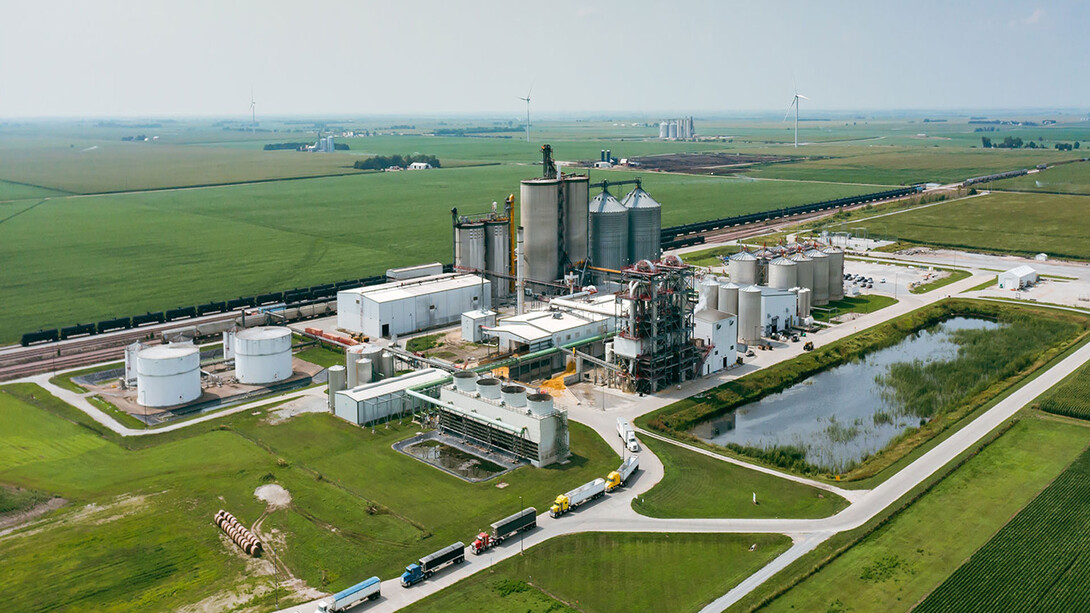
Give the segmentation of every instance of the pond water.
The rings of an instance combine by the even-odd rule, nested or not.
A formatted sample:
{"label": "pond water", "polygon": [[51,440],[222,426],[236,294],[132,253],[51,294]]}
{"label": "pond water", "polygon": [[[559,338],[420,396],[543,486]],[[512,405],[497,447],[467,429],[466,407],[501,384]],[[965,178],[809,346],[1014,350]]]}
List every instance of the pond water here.
{"label": "pond water", "polygon": [[957,345],[950,340],[952,332],[959,329],[997,329],[1000,324],[984,320],[958,317],[909,336],[896,345],[873,352],[856,361],[841,365],[813,376],[783,391],[736,409],[733,413],[698,425],[691,432],[705,441],[722,445],[730,443],[763,449],[789,445],[804,449],[809,463],[834,471],[846,470],[882,448],[893,438],[911,426],[920,426],[919,418],[905,414],[882,397],[883,385],[877,382],[877,376],[887,374],[890,364],[909,361],[950,361],[957,357]]}
{"label": "pond water", "polygon": [[404,452],[425,462],[454,473],[472,481],[485,480],[508,469],[507,468],[468,453],[460,449],[446,445],[434,440],[425,440],[403,447]]}

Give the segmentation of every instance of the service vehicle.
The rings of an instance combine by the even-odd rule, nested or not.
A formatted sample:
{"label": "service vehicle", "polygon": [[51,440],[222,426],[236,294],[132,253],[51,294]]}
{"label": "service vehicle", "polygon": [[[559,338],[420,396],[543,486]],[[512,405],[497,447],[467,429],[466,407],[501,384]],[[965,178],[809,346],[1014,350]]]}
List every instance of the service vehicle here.
{"label": "service vehicle", "polygon": [[520,532],[533,529],[537,526],[536,521],[537,513],[535,507],[529,507],[524,510],[491,524],[491,532],[480,532],[470,548],[473,553],[477,555],[490,548],[498,545],[508,538]]}
{"label": "service vehicle", "polygon": [[401,575],[401,583],[402,587],[408,587],[432,576],[437,570],[450,564],[459,564],[465,560],[465,545],[461,542],[457,542],[451,545],[422,558],[417,562],[406,567],[406,571]]}
{"label": "service vehicle", "polygon": [[632,452],[638,452],[640,448],[633,429],[625,419],[621,418],[617,418],[617,432],[624,442],[627,449]]}
{"label": "service vehicle", "polygon": [[315,613],[335,613],[348,610],[365,600],[376,600],[380,595],[381,580],[375,576],[335,594],[330,597],[319,602]]}
{"label": "service vehicle", "polygon": [[591,500],[601,497],[605,492],[606,479],[598,478],[564,494],[558,496],[554,502],[550,509],[550,515],[555,518],[560,516],[569,511],[574,509]]}
{"label": "service vehicle", "polygon": [[624,485],[627,480],[638,468],[639,464],[639,460],[638,456],[633,455],[627,457],[617,470],[613,471],[607,476],[605,489],[608,493]]}

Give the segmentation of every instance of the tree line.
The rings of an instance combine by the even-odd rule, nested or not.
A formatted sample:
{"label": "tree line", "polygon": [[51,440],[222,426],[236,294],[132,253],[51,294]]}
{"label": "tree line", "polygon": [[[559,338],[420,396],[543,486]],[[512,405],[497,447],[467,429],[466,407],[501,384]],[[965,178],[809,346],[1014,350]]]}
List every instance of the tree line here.
{"label": "tree line", "polygon": [[440,161],[436,156],[423,154],[412,154],[406,155],[395,154],[387,156],[376,156],[367,158],[363,160],[359,160],[354,163],[354,168],[364,170],[382,170],[394,166],[405,168],[411,164],[417,162],[422,162],[430,164],[434,168],[440,168]]}

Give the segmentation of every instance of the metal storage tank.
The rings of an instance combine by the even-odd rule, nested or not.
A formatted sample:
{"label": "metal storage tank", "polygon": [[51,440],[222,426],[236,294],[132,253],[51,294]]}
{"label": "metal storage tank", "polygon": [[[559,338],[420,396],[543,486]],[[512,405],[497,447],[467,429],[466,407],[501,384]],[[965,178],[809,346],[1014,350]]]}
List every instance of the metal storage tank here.
{"label": "metal storage tank", "polygon": [[[395,358],[393,354],[388,352],[382,352],[379,365],[379,371],[383,378],[387,378],[394,377],[396,373],[395,368]],[[374,379],[374,363],[372,366],[372,375]]]}
{"label": "metal storage tank", "polygon": [[586,260],[588,256],[588,231],[589,177],[585,175],[571,175],[563,177],[564,195],[563,210],[565,231],[564,240],[564,248],[569,260],[573,264]]}
{"label": "metal storage tank", "polygon": [[484,270],[486,266],[486,245],[484,224],[475,222],[459,224],[455,229],[455,262],[457,266],[475,270]]}
{"label": "metal storage tank", "polygon": [[145,348],[137,353],[137,400],[140,405],[148,407],[167,407],[194,401],[201,395],[200,366],[199,348],[191,345],[182,346],[169,344]]}
{"label": "metal storage tank", "polygon": [[813,260],[801,252],[796,252],[788,256],[790,260],[796,263],[796,284],[801,288],[812,290],[814,286],[813,277],[814,279],[814,265]]}
{"label": "metal storage tank", "polygon": [[362,355],[370,346],[365,344],[350,346],[345,348],[346,385],[348,389],[353,389],[359,385],[358,376],[358,370],[355,365]]}
{"label": "metal storage tank", "polygon": [[812,304],[819,306],[827,304],[829,299],[829,257],[821,251],[815,248],[811,248],[805,254],[813,260],[814,266]]}
{"label": "metal storage tank", "polygon": [[[506,275],[510,274],[510,242],[509,223],[505,221],[489,221],[485,223],[486,265],[487,271]],[[505,278],[499,277],[494,279],[491,285],[494,301],[509,295],[509,283]]]}
{"label": "metal storage tank", "polygon": [[590,260],[594,266],[617,270],[628,264],[628,210],[607,191],[604,190],[591,201],[589,206],[590,216],[591,248]]}
{"label": "metal storage tank", "polygon": [[732,282],[728,282],[719,286],[718,297],[718,309],[722,312],[738,315],[738,304],[739,286]]}
{"label": "metal storage tank", "polygon": [[811,304],[812,292],[808,288],[797,288],[797,293],[798,307],[797,305],[798,316],[801,318],[809,317],[811,313]]}
{"label": "metal storage tank", "polygon": [[678,138],[678,124],[676,121],[672,121],[669,125],[668,137],[674,139]]}
{"label": "metal storage tank", "polygon": [[779,257],[769,262],[768,286],[777,289],[789,289],[797,285],[797,265],[795,262],[783,257]]}
{"label": "metal storage tank", "polygon": [[718,310],[718,298],[719,284],[713,276],[702,280],[699,287],[699,295],[705,309]]}
{"label": "metal storage tank", "polygon": [[291,347],[291,329],[284,327],[256,327],[240,331],[236,334],[235,345],[235,376],[241,384],[264,384],[273,383],[290,378],[293,373]]}
{"label": "metal storage tank", "polygon": [[667,122],[660,122],[659,127],[659,139],[665,139],[669,137],[669,127]]}
{"label": "metal storage tank", "polygon": [[334,405],[334,400],[336,392],[346,389],[347,379],[346,367],[339,365],[335,365],[327,368],[328,385],[327,389],[328,395],[328,405],[331,411]]}
{"label": "metal storage tank", "polygon": [[828,246],[821,250],[828,256],[828,282],[828,292],[830,301],[842,300],[844,296],[844,251],[838,247],[832,246]]}
{"label": "metal storage tank", "polygon": [[639,186],[625,197],[622,203],[628,210],[629,220],[629,254],[628,259],[630,263],[645,259],[651,261],[657,261],[661,255],[661,205]]}
{"label": "metal storage tank", "polygon": [[738,336],[741,343],[754,344],[760,341],[762,325],[761,290],[759,286],[751,285],[739,290]]}
{"label": "metal storage tank", "polygon": [[373,363],[370,359],[362,358],[355,363],[356,377],[357,385],[364,385],[373,381]]}
{"label": "metal storage tank", "polygon": [[731,256],[729,260],[728,269],[730,281],[740,286],[747,285],[751,285],[757,283],[757,274],[758,266],[757,257],[751,253],[743,250]]}
{"label": "metal storage tank", "polygon": [[520,187],[520,222],[524,229],[525,275],[531,279],[546,281],[552,281],[560,278],[559,265],[559,181],[555,179],[540,178],[521,181]]}

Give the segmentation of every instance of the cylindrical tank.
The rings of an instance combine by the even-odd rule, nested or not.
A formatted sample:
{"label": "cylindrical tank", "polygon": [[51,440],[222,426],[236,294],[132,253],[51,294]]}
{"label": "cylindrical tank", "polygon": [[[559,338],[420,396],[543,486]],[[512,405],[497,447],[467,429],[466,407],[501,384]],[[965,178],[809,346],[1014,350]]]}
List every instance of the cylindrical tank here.
{"label": "cylindrical tank", "polygon": [[678,137],[678,124],[675,120],[669,123],[669,128],[668,137],[675,139]]}
{"label": "cylindrical tank", "polygon": [[669,127],[667,122],[660,122],[659,127],[659,139],[665,139],[669,137]]}
{"label": "cylindrical tank", "polygon": [[796,283],[800,288],[804,288],[812,290],[814,286],[813,278],[814,272],[814,265],[813,260],[801,252],[796,252],[789,256],[790,260],[796,263]]}
{"label": "cylindrical tank", "polygon": [[601,192],[589,204],[590,216],[591,250],[590,259],[595,266],[610,269],[617,270],[627,265],[628,247],[628,210],[607,191]]}
{"label": "cylindrical tank", "polygon": [[486,266],[486,251],[485,228],[483,223],[475,222],[459,223],[455,228],[455,266],[476,270],[484,270]]}
{"label": "cylindrical tank", "polygon": [[493,399],[500,399],[500,394],[501,382],[497,379],[489,377],[487,378],[482,378],[477,380],[477,390],[482,398]]}
{"label": "cylindrical tank", "polygon": [[752,285],[739,289],[738,337],[740,341],[749,344],[754,344],[760,341],[762,325],[761,290],[758,286]]}
{"label": "cylindrical tank", "polygon": [[524,250],[526,266],[525,273],[528,278],[543,281],[552,281],[559,278],[559,211],[558,206],[560,189],[559,180],[541,178],[522,181],[520,185],[520,222],[524,229]]}
{"label": "cylindrical tank", "polygon": [[828,256],[828,286],[829,300],[832,301],[842,300],[844,296],[844,254],[843,250],[835,246],[828,246],[821,250]]}
{"label": "cylindrical tank", "polygon": [[719,286],[718,295],[718,310],[723,312],[738,315],[738,300],[739,286],[732,282],[727,282]]}
{"label": "cylindrical tank", "polygon": [[804,318],[810,316],[811,310],[811,301],[812,293],[810,289],[799,287],[801,288],[797,288],[797,309],[799,318]]}
{"label": "cylindrical tank", "polygon": [[286,327],[256,327],[240,331],[236,334],[235,349],[235,375],[240,383],[252,385],[274,383],[290,378],[293,373],[291,347],[291,330]]}
{"label": "cylindrical tank", "polygon": [[193,345],[181,346],[167,344],[145,348],[137,353],[137,400],[140,405],[148,407],[166,407],[186,403],[197,399],[201,394],[199,349]]}
{"label": "cylindrical tank", "polygon": [[515,385],[509,385],[501,387],[501,397],[503,401],[507,406],[517,408],[526,406],[526,389],[521,386]]}
{"label": "cylindrical tank", "polygon": [[661,255],[661,205],[641,188],[637,187],[625,197],[622,203],[628,210],[629,232],[628,262],[633,263],[644,259],[657,262]]}
{"label": "cylindrical tank", "polygon": [[564,198],[563,209],[565,232],[563,246],[569,261],[574,264],[587,259],[588,255],[588,231],[589,177],[585,175],[570,175],[564,177],[563,183],[564,189]]}
{"label": "cylindrical tank", "polygon": [[328,406],[332,409],[336,392],[346,389],[347,379],[346,367],[339,365],[335,365],[327,368],[328,388]]}
{"label": "cylindrical tank", "polygon": [[357,385],[363,385],[369,383],[373,380],[373,362],[369,359],[365,358],[361,358],[356,362],[357,380]]}
{"label": "cylindrical tank", "polygon": [[778,257],[769,263],[768,286],[777,289],[789,289],[797,285],[797,266],[795,262],[782,257]]}
{"label": "cylindrical tank", "polygon": [[538,415],[550,415],[553,411],[553,399],[551,395],[542,393],[534,393],[527,396],[527,405],[531,412]]}
{"label": "cylindrical tank", "polygon": [[747,285],[751,285],[757,283],[758,258],[753,254],[743,250],[729,257],[728,270],[730,281],[740,286]]}
{"label": "cylindrical tank", "polygon": [[699,288],[700,301],[703,305],[705,309],[718,310],[718,299],[719,283],[713,277],[709,277],[701,281]]}
{"label": "cylindrical tank", "polygon": [[[380,360],[380,372],[384,378],[389,378],[394,377],[396,373],[395,368],[395,358],[393,354],[388,352],[382,352]],[[374,379],[374,366],[372,363],[372,376]]]}
{"label": "cylindrical tank", "polygon": [[815,248],[811,248],[805,254],[813,260],[814,266],[812,304],[819,306],[827,304],[829,299],[829,258],[825,253]]}
{"label": "cylindrical tank", "polygon": [[[508,276],[510,269],[510,254],[509,225],[507,221],[489,221],[485,223],[486,247],[486,271]],[[498,277],[492,279],[491,285],[494,298],[499,299],[508,296],[509,284],[505,278]]]}
{"label": "cylindrical tank", "polygon": [[466,370],[460,370],[454,373],[453,378],[454,384],[456,389],[463,392],[472,393],[476,388],[477,372]]}

